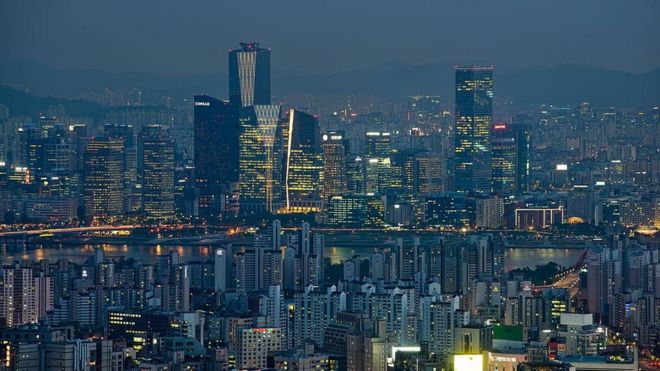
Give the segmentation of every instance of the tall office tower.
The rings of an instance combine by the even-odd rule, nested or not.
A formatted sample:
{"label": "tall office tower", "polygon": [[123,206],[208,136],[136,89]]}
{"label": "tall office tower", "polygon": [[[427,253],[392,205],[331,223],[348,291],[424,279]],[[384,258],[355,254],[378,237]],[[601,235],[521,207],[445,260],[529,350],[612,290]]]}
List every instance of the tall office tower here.
{"label": "tall office tower", "polygon": [[332,195],[342,195],[348,192],[347,161],[348,161],[350,145],[348,139],[346,139],[343,132],[328,132],[322,135],[323,165],[324,163],[323,176],[323,197],[326,203]]}
{"label": "tall office tower", "polygon": [[33,272],[32,268],[22,267],[17,264],[16,265],[3,268],[3,276],[1,289],[0,306],[0,316],[4,318],[8,327],[13,327],[28,323],[37,323],[37,314],[36,299]]}
{"label": "tall office tower", "polygon": [[148,219],[164,221],[174,219],[175,215],[174,184],[174,140],[164,132],[162,126],[154,125],[144,126],[141,137],[141,155],[142,203],[143,212]]}
{"label": "tall office tower", "polygon": [[532,120],[528,115],[522,114],[513,115],[511,128],[515,134],[517,146],[516,175],[516,193],[521,194],[527,192],[529,188],[529,180],[531,168],[531,151],[532,141],[531,134]]}
{"label": "tall office tower", "polygon": [[124,210],[130,212],[137,212],[142,205],[140,199],[141,191],[136,187],[139,182],[138,163],[138,140],[135,128],[131,125],[125,125],[107,124],[104,128],[105,136],[112,139],[122,139],[124,144]]}
{"label": "tall office tower", "polygon": [[115,138],[99,137],[90,141],[86,147],[84,153],[84,198],[85,216],[89,219],[102,219],[119,217],[123,214],[124,206],[124,138]]}
{"label": "tall office tower", "polygon": [[365,132],[365,155],[369,157],[376,157],[383,158],[391,156],[391,134],[388,132]]}
{"label": "tall office tower", "polygon": [[321,184],[323,167],[318,118],[314,116],[291,108],[288,115],[288,127],[286,133],[284,178],[285,208],[286,212],[315,212],[321,210]]}
{"label": "tall office tower", "polygon": [[255,214],[267,212],[275,212],[280,208],[281,196],[282,130],[279,124],[280,116],[280,106],[274,105],[258,105],[242,109],[240,119],[241,130],[239,143],[240,185],[240,209],[242,214]]}
{"label": "tall office tower", "polygon": [[271,103],[270,80],[270,49],[266,49],[260,48],[258,43],[250,42],[252,43],[240,43],[241,48],[229,51],[229,97],[231,104],[240,107],[246,107],[254,105],[268,105]]}
{"label": "tall office tower", "polygon": [[[414,194],[427,195],[435,194],[444,191],[444,180],[446,172],[445,164],[440,156],[431,152],[423,152],[415,155],[414,159],[412,172],[413,176],[413,186]],[[409,172],[410,172],[407,166],[403,168]]]}
{"label": "tall office tower", "polygon": [[203,217],[218,217],[222,211],[227,211],[227,200],[231,198],[230,185],[239,181],[239,145],[240,127],[238,117],[238,108],[225,101],[219,100],[208,96],[200,95],[194,97],[194,149],[195,183],[199,193],[199,214]]}
{"label": "tall office tower", "polygon": [[527,127],[522,125],[509,125],[502,123],[493,125],[491,142],[492,148],[492,171],[493,191],[507,195],[525,193],[528,187],[529,161],[529,132]]}
{"label": "tall office tower", "polygon": [[491,178],[491,145],[490,141],[493,110],[493,66],[470,66],[468,67],[456,67],[455,106],[455,122],[454,187],[456,191],[490,193],[492,189]]}
{"label": "tall office tower", "polygon": [[21,149],[24,153],[24,161],[25,165],[29,170],[31,177],[34,178],[43,172],[44,156],[44,152],[43,148],[44,138],[42,137],[41,128],[35,125],[27,125],[19,129],[19,137]]}

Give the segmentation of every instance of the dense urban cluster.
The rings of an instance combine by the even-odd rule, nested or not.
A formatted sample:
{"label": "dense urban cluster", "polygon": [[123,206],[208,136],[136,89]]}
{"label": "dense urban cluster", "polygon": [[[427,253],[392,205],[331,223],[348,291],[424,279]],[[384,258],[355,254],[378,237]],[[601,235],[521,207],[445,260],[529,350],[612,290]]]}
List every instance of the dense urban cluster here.
{"label": "dense urban cluster", "polygon": [[[179,104],[165,98],[162,106],[143,106],[141,94],[111,94],[113,103],[102,119],[70,116],[62,106],[52,106],[38,118],[19,116],[0,105],[0,241],[4,250],[56,249],[67,243],[98,242],[83,259],[3,261],[0,285],[0,369],[5,370],[442,370],[634,370],[660,359],[660,107],[611,108],[577,102],[571,107],[536,105],[517,107],[494,99],[495,83],[493,66],[456,66],[454,103],[440,96],[410,96],[405,103],[372,101],[295,107],[271,94],[270,50],[251,42],[229,52],[228,101],[201,94]],[[537,248],[578,251],[572,263],[506,270],[506,251]],[[104,243],[137,243],[157,245],[157,257],[138,259],[104,252]],[[328,255],[327,248],[346,241],[359,252],[338,261]],[[181,251],[189,246],[203,246],[205,253],[192,259]]]}

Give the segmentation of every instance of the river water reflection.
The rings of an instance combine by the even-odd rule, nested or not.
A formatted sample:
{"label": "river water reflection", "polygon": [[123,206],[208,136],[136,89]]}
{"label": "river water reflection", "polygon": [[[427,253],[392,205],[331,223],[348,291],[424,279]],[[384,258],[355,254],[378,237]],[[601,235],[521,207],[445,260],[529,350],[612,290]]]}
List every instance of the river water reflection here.
{"label": "river water reflection", "polygon": [[[50,261],[65,259],[78,263],[83,262],[94,254],[96,248],[101,247],[107,257],[122,257],[131,258],[149,263],[155,263],[158,255],[167,253],[171,250],[177,251],[183,262],[210,258],[212,254],[212,248],[208,246],[191,245],[187,246],[176,246],[117,244],[75,244],[69,245],[33,246],[26,248],[3,246],[0,252],[0,261],[4,264],[19,260],[37,260],[46,259]],[[505,252],[505,271],[517,268],[532,267],[552,261],[564,266],[573,265],[583,250],[577,249],[525,248],[521,249],[507,248]],[[366,256],[375,248],[370,246],[358,247],[334,246],[326,243],[325,255],[335,263],[348,259],[355,255]]]}

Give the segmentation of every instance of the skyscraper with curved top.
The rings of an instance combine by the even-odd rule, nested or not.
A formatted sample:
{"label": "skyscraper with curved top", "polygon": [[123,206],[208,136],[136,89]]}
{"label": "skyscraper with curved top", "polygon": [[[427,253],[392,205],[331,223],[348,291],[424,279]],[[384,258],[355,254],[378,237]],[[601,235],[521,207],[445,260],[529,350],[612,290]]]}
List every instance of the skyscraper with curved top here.
{"label": "skyscraper with curved top", "polygon": [[241,48],[229,51],[229,99],[232,105],[239,107],[246,107],[256,105],[269,105],[271,102],[270,79],[270,49],[260,48],[259,43],[251,42],[249,43],[240,43]]}
{"label": "skyscraper with curved top", "polygon": [[454,187],[456,191],[467,192],[489,193],[492,189],[491,178],[491,128],[493,112],[493,66],[457,66],[455,71],[456,75],[455,96],[455,138],[454,173]]}

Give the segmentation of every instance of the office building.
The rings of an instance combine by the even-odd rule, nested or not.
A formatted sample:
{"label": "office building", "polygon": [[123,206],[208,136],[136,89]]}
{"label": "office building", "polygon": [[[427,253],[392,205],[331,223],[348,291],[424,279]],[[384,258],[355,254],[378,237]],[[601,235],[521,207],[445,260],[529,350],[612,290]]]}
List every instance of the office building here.
{"label": "office building", "polygon": [[326,203],[331,196],[345,194],[348,190],[348,180],[347,165],[349,154],[349,142],[346,138],[344,132],[327,132],[322,135],[323,167],[323,197]]}
{"label": "office building", "polygon": [[520,125],[510,125],[503,123],[498,123],[493,126],[491,142],[492,148],[492,171],[493,191],[506,195],[515,194],[520,194],[526,192],[528,187],[529,165],[529,132],[526,126]]}
{"label": "office building", "polygon": [[84,154],[84,197],[85,215],[87,219],[110,219],[122,216],[124,209],[124,139],[118,138],[98,137],[87,144]]}
{"label": "office building", "polygon": [[239,181],[239,141],[240,129],[238,117],[238,109],[227,102],[207,96],[200,95],[194,97],[194,147],[195,183],[199,193],[198,198],[199,214],[203,217],[216,217],[226,210],[227,203],[223,202],[231,197],[231,185]]}
{"label": "office building", "polygon": [[280,124],[280,106],[274,105],[258,105],[245,108],[241,110],[240,124],[241,126],[239,159],[240,167],[240,210],[242,214],[257,214],[267,212],[272,213],[278,211],[281,205],[282,184],[281,179],[282,151],[282,128]]}
{"label": "office building", "polygon": [[321,185],[323,166],[320,142],[319,123],[317,117],[291,108],[288,114],[288,123],[286,133],[283,134],[285,141],[284,187],[285,197],[285,212],[310,212],[321,211]]}
{"label": "office building", "polygon": [[493,66],[470,66],[468,67],[456,67],[455,104],[454,189],[460,192],[469,192],[488,193],[492,190],[491,177],[491,143],[490,139],[493,111]]}
{"label": "office building", "polygon": [[232,105],[239,107],[246,107],[256,105],[268,105],[271,103],[270,80],[270,50],[261,48],[258,43],[250,42],[252,43],[240,43],[240,48],[233,50],[229,52],[229,99]]}
{"label": "office building", "polygon": [[391,133],[385,132],[371,131],[373,132],[365,132],[365,155],[369,157],[378,158],[378,157],[383,158],[391,156]]}
{"label": "office building", "polygon": [[142,164],[141,168],[142,190],[142,206],[143,212],[148,219],[162,221],[173,220],[175,216],[174,181],[174,140],[166,134],[161,126],[150,125],[143,128],[141,139]]}

